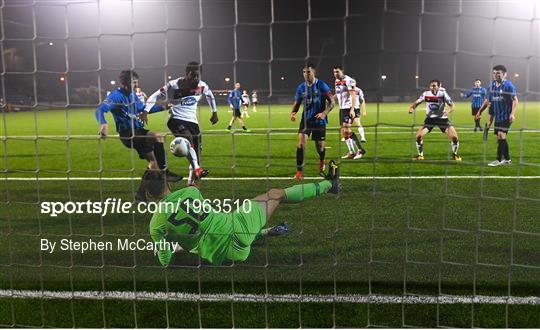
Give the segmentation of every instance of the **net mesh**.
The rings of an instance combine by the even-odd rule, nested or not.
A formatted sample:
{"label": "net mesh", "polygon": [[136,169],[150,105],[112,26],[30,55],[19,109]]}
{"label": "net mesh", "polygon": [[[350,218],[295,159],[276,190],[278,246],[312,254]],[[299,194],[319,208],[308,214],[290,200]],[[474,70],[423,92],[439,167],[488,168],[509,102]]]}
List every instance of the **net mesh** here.
{"label": "net mesh", "polygon": [[[536,1],[495,1],[484,4],[473,1],[384,1],[369,3],[346,0],[332,4],[309,0],[296,7],[283,0],[257,1],[3,1],[1,8],[1,72],[3,169],[2,228],[2,297],[37,298],[38,318],[24,318],[25,306],[10,298],[6,304],[3,326],[85,326],[80,298],[102,300],[90,326],[206,326],[213,325],[208,312],[228,317],[217,325],[243,327],[246,312],[259,316],[259,326],[277,327],[275,303],[287,303],[285,311],[296,315],[286,319],[302,327],[317,326],[317,314],[329,317],[320,322],[329,328],[347,325],[380,326],[481,326],[479,303],[502,306],[502,325],[512,326],[514,296],[528,295],[526,288],[540,273],[539,258],[522,256],[528,248],[536,251],[540,230],[531,218],[537,212],[540,199],[535,190],[538,161],[529,135],[538,138],[539,59],[538,26],[540,9]],[[164,270],[150,257],[137,252],[50,255],[38,249],[21,250],[20,244],[39,246],[41,238],[104,239],[135,239],[146,236],[146,217],[132,213],[120,224],[94,215],[68,215],[52,220],[39,212],[39,203],[49,200],[77,201],[89,199],[103,200],[129,189],[133,197],[138,185],[139,164],[133,149],[128,163],[116,164],[107,160],[115,155],[111,143],[86,132],[83,125],[72,126],[80,108],[97,106],[111,88],[119,70],[129,68],[146,77],[150,91],[174,77],[194,58],[203,65],[203,77],[224,104],[224,93],[238,80],[256,87],[267,110],[254,153],[263,160],[252,164],[243,151],[247,149],[243,136],[208,130],[210,140],[230,138],[230,162],[210,166],[231,183],[208,189],[217,197],[221,188],[232,198],[260,193],[282,183],[281,177],[291,169],[290,161],[277,162],[271,154],[284,146],[279,134],[294,135],[296,131],[273,125],[281,104],[290,101],[305,62],[316,62],[320,75],[328,80],[333,65],[341,64],[365,92],[370,111],[367,128],[371,158],[345,180],[358,188],[344,188],[343,195],[355,193],[363,203],[347,197],[323,204],[333,210],[333,219],[314,235],[313,213],[291,210],[295,228],[285,244],[295,247],[291,250],[266,240],[248,262],[211,266],[196,257]],[[464,162],[470,182],[455,177],[465,178],[450,160],[451,150],[446,146],[446,158],[428,170],[396,156],[387,145],[387,135],[400,140],[409,160],[415,154],[414,135],[424,116],[417,114],[406,123],[391,118],[391,113],[406,111],[405,103],[413,100],[426,88],[427,80],[437,77],[456,100],[476,76],[488,77],[494,64],[503,62],[521,74],[510,77],[518,87],[519,117],[532,119],[512,128],[513,175],[507,180],[494,179],[484,164],[492,158],[488,143],[477,143],[481,150],[466,149],[476,154]],[[68,323],[50,321],[50,298],[67,300]],[[451,323],[449,305],[462,303],[463,323]],[[243,175],[254,168],[264,178],[247,188]],[[190,315],[178,316],[178,301],[195,303]],[[82,155],[90,149],[96,158],[83,166],[73,160]],[[158,311],[149,316],[145,300],[159,301]],[[425,303],[428,324],[413,317]],[[487,290],[491,283],[505,283],[506,293]],[[10,118],[16,111],[25,111],[22,125]],[[331,305],[330,309],[317,310],[305,302]],[[505,214],[492,214],[497,204],[506,204]],[[245,308],[246,301],[262,306],[262,312]],[[472,127],[461,122],[455,125],[459,133]],[[20,150],[31,151],[27,162],[21,160]],[[124,313],[128,320],[118,321],[113,313]],[[337,139],[338,128],[331,125],[332,139]],[[54,116],[55,130],[44,116]],[[347,220],[362,218],[366,221],[358,225]],[[436,206],[423,202],[437,196]],[[343,144],[337,144],[338,155],[345,151]],[[539,305],[534,298],[521,304]],[[128,301],[115,307],[109,301]],[[223,85],[223,76],[231,75],[230,81]],[[511,193],[501,193],[496,189],[502,187]],[[94,24],[77,24],[86,19]],[[489,222],[500,215],[501,221]]]}

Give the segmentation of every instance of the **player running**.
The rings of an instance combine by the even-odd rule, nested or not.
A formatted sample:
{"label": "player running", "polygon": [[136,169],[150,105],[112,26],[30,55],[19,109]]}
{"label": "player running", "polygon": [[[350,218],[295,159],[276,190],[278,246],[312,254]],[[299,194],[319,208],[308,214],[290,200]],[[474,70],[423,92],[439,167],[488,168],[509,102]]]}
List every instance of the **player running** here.
{"label": "player running", "polygon": [[243,112],[243,117],[248,118],[249,118],[248,109],[249,109],[250,101],[249,95],[247,91],[248,90],[244,90],[241,96],[242,100]]}
{"label": "player running", "polygon": [[[215,265],[221,265],[225,260],[236,261],[243,261],[247,259],[251,251],[251,246],[254,241],[265,236],[282,234],[287,233],[289,229],[286,223],[269,228],[263,228],[281,203],[299,203],[328,193],[339,194],[339,169],[333,160],[329,164],[329,171],[324,180],[318,183],[300,184],[284,189],[272,189],[261,195],[249,200],[251,207],[249,211],[240,208],[227,213],[217,211],[210,207],[206,209],[193,207],[204,203],[204,199],[197,186],[187,187],[167,195],[161,202],[170,202],[174,205],[179,205],[178,210],[167,210],[153,215],[149,227],[150,235],[157,246],[161,247],[157,252],[157,256],[161,265],[167,266],[171,263],[174,253],[183,250],[199,255],[203,259]],[[183,249],[175,251],[166,248],[166,244],[159,244],[159,242],[177,242]]]}
{"label": "player running", "polygon": [[258,99],[258,95],[256,90],[255,89],[252,93],[251,98],[251,102],[253,106],[253,112],[257,112],[256,107],[257,109]]}
{"label": "player running", "polygon": [[492,119],[494,117],[495,127],[494,132],[497,136],[498,143],[497,154],[497,159],[488,164],[490,166],[495,166],[511,164],[511,159],[509,153],[509,146],[507,142],[506,137],[511,125],[515,120],[515,114],[518,103],[518,99],[516,93],[516,88],[511,81],[506,80],[507,72],[505,65],[496,65],[493,69],[493,75],[494,79],[488,93],[489,97],[484,102],[475,118],[480,119],[482,112],[489,106],[493,111]]}
{"label": "player running", "polygon": [[[435,79],[430,81],[429,86],[430,90],[425,92],[409,107],[408,111],[411,115],[416,108],[416,107],[425,101],[426,103],[426,118],[422,127],[416,132],[416,146],[419,154],[414,158],[417,160],[424,160],[423,149],[423,139],[426,134],[432,131],[432,129],[437,125],[441,131],[446,134],[451,141],[451,145],[453,154],[453,160],[460,161],[463,159],[458,155],[459,142],[457,132],[448,118],[448,114],[454,110],[453,106],[453,102],[445,90],[441,88],[441,82]],[[449,105],[449,111],[445,110],[445,105]]]}
{"label": "player running", "polygon": [[[144,128],[145,122],[138,117],[144,112],[144,105],[133,90],[138,89],[138,75],[135,71],[125,70],[120,73],[118,80],[120,87],[108,94],[106,98],[97,108],[95,112],[95,117],[100,125],[99,133],[102,138],[106,138],[108,134],[108,124],[105,118],[105,113],[111,112],[115,121],[116,129],[120,137],[121,142],[128,148],[135,149],[141,159],[147,160],[148,164],[135,197],[138,201],[147,201],[147,193],[146,184],[150,181],[154,181],[159,185],[160,180],[164,186],[163,173],[167,181],[173,182],[181,180],[183,178],[175,174],[168,170],[163,142],[165,138],[159,134],[148,130]],[[154,105],[149,108],[150,113],[164,110],[161,106]],[[157,190],[164,190],[163,185]]]}
{"label": "player running", "polygon": [[[360,125],[360,111],[358,102],[361,97],[363,102],[363,95],[361,96],[356,92],[361,90],[356,87],[356,81],[352,78],[344,74],[342,67],[336,64],[333,69],[333,74],[335,78],[335,97],[338,102],[340,109],[340,118],[342,134],[349,151],[342,159],[351,158],[356,160],[362,158],[366,151],[362,146],[361,143],[356,135],[351,129],[351,124],[355,122]],[[358,149],[359,150],[355,151],[355,143]]]}
{"label": "player running", "polygon": [[241,86],[239,82],[235,82],[234,89],[229,92],[228,101],[230,107],[232,111],[232,117],[226,130],[230,133],[232,132],[231,128],[237,118],[244,132],[252,132],[246,128],[240,109],[240,106],[242,102],[242,94],[240,91]]}
{"label": "player running", "polygon": [[472,115],[475,123],[474,132],[483,130],[480,124],[480,118],[476,118],[476,115],[478,112],[487,96],[487,92],[485,88],[481,86],[481,79],[475,79],[474,83],[474,87],[466,93],[461,93],[461,97],[468,98],[472,96],[471,101],[471,105]]}
{"label": "player running", "polygon": [[304,156],[307,140],[310,135],[315,144],[316,149],[319,155],[319,172],[325,171],[325,146],[326,126],[328,122],[327,116],[334,106],[334,100],[330,89],[326,83],[320,80],[315,77],[316,71],[314,64],[307,64],[303,69],[303,76],[305,81],[298,86],[295,95],[295,99],[290,116],[291,121],[295,121],[301,104],[303,104],[303,110],[298,132],[298,140],[296,154],[297,171],[294,177],[295,181],[303,179]]}
{"label": "player running", "polygon": [[197,113],[197,106],[203,95],[205,96],[210,108],[212,114],[210,118],[212,125],[216,124],[218,121],[217,109],[214,96],[208,85],[204,81],[200,80],[201,68],[198,62],[189,62],[185,71],[185,76],[169,81],[162,87],[148,98],[145,111],[149,112],[158,100],[167,99],[171,101],[172,105],[167,126],[175,137],[184,137],[191,143],[187,158],[190,164],[189,169],[188,185],[192,185],[195,180],[205,176],[209,173],[200,166],[200,155],[202,144],[202,139],[198,122]]}

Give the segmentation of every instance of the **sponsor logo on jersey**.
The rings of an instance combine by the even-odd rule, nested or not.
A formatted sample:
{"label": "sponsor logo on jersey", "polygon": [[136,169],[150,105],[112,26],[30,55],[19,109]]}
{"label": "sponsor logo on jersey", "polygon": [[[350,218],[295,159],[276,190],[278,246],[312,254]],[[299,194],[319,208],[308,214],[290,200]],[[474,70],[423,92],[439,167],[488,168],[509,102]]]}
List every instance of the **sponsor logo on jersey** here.
{"label": "sponsor logo on jersey", "polygon": [[180,104],[183,106],[189,106],[193,105],[197,103],[197,99],[196,98],[192,96],[188,96],[188,97],[183,98],[180,100]]}
{"label": "sponsor logo on jersey", "polygon": [[429,104],[428,106],[430,110],[434,111],[439,110],[440,107],[439,104]]}

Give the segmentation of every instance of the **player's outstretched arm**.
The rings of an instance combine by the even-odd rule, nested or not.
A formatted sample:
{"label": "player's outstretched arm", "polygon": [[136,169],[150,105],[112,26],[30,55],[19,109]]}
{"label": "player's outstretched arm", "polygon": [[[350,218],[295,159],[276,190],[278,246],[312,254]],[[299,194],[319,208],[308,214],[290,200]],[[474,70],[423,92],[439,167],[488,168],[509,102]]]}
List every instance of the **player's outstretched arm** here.
{"label": "player's outstretched arm", "polygon": [[484,99],[484,100],[479,110],[475,116],[476,119],[480,119],[481,117],[482,112],[489,106],[489,102],[488,99]]}
{"label": "player's outstretched arm", "polygon": [[417,107],[421,102],[420,103],[418,99],[417,101],[414,102],[409,106],[408,111],[409,114],[412,114]]}
{"label": "player's outstretched arm", "polygon": [[106,138],[108,134],[108,126],[107,122],[105,118],[105,113],[110,111],[111,109],[115,107],[113,100],[106,98],[96,109],[95,113],[95,117],[100,126],[98,134],[103,138]]}
{"label": "player's outstretched arm", "polygon": [[291,113],[290,114],[290,118],[293,123],[296,119],[297,113],[299,111],[300,103],[295,101],[293,104]]}
{"label": "player's outstretched arm", "polygon": [[165,109],[163,106],[156,104],[157,102],[166,98],[166,92],[168,88],[169,84],[167,82],[167,84],[152,94],[147,100],[146,105],[144,109],[144,111],[151,114],[152,113],[163,111]]}
{"label": "player's outstretched arm", "polygon": [[212,113],[210,120],[211,124],[213,125],[217,123],[219,119],[217,113],[217,108],[214,95],[212,91],[208,88],[206,88],[205,96],[210,107],[210,109]]}
{"label": "player's outstretched arm", "polygon": [[[150,235],[152,239],[156,244],[159,248],[161,242],[165,242],[166,225],[164,222],[164,215],[157,213],[152,216],[149,226]],[[161,265],[167,267],[170,263],[173,257],[173,251],[163,246],[155,252]]]}

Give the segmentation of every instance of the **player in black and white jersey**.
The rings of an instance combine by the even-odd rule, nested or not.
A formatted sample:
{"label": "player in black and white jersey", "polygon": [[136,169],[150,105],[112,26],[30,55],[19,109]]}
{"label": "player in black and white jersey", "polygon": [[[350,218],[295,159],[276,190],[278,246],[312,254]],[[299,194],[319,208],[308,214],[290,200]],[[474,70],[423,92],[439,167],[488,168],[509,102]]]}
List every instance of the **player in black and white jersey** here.
{"label": "player in black and white jersey", "polygon": [[[333,69],[333,74],[335,78],[335,96],[340,108],[340,114],[341,130],[348,148],[348,153],[341,158],[347,158],[360,159],[366,153],[355,133],[351,129],[352,124],[360,115],[360,108],[359,103],[361,90],[356,85],[356,81],[352,78],[344,74],[342,67],[336,64]],[[355,151],[355,143],[358,149],[359,150]],[[355,123],[359,124],[359,120]],[[363,100],[363,94],[361,99]]]}
{"label": "player in black and white jersey", "polygon": [[247,90],[243,90],[241,97],[243,109],[243,114],[242,112],[243,117],[248,118],[249,118],[248,110],[249,108],[250,102],[250,98],[248,93]]}
{"label": "player in black and white jersey", "polygon": [[145,109],[148,112],[157,101],[166,98],[173,104],[170,110],[170,117],[167,123],[168,127],[175,137],[183,137],[189,140],[191,144],[189,152],[187,157],[190,163],[189,170],[188,185],[192,185],[194,181],[209,174],[200,165],[200,153],[202,140],[196,111],[198,103],[204,94],[210,107],[212,114],[210,120],[213,125],[218,122],[217,108],[214,96],[208,85],[200,79],[201,68],[198,62],[189,62],[186,68],[186,76],[171,80],[148,98]]}
{"label": "player in black and white jersey", "polygon": [[[448,114],[454,110],[454,105],[452,100],[445,90],[441,86],[441,82],[435,79],[430,81],[429,86],[430,90],[423,93],[408,109],[409,113],[412,114],[416,107],[423,102],[426,102],[426,118],[422,127],[416,132],[416,143],[418,154],[415,158],[417,160],[424,160],[423,149],[423,137],[432,130],[436,125],[442,132],[446,134],[451,141],[451,145],[453,154],[453,159],[460,162],[462,159],[458,154],[459,142],[457,132],[448,118]],[[445,110],[445,105],[448,105],[449,109]]]}
{"label": "player in black and white jersey", "polygon": [[256,90],[253,90],[251,96],[251,102],[253,106],[253,112],[257,112],[256,107],[257,109],[258,99],[258,95]]}

